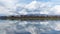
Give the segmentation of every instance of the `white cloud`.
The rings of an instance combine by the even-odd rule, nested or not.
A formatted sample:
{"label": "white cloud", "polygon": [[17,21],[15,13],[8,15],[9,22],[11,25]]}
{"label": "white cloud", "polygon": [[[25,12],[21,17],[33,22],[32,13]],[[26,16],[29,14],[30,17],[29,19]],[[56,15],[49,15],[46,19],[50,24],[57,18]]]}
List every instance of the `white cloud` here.
{"label": "white cloud", "polygon": [[36,1],[33,1],[27,5],[26,8],[34,10],[34,9],[38,9],[40,7],[40,3]]}
{"label": "white cloud", "polygon": [[48,14],[50,13],[46,11],[42,12],[41,10],[40,14]]}
{"label": "white cloud", "polygon": [[[35,14],[33,13],[37,14],[38,12],[38,15],[40,11],[40,14],[44,14],[51,15],[60,15],[60,5],[57,5],[53,3],[49,2],[42,2],[32,1],[32,2],[26,5],[26,8],[30,10],[31,12],[29,13],[33,14],[31,13]],[[39,10],[35,12],[34,10]]]}
{"label": "white cloud", "polygon": [[[31,14],[48,14],[49,12],[47,11],[51,9],[50,8],[52,5],[52,3],[48,2],[44,2],[32,1],[31,3],[27,4],[25,8],[29,9]],[[36,10],[38,11],[35,11]],[[28,11],[27,10],[27,12],[28,12]]]}
{"label": "white cloud", "polygon": [[29,14],[25,11],[28,11],[24,9],[18,13],[20,13],[20,15],[25,15]]}
{"label": "white cloud", "polygon": [[55,30],[60,31],[60,23],[57,23],[55,29]]}
{"label": "white cloud", "polygon": [[[59,10],[60,9],[59,7],[60,7],[59,5],[58,6],[55,6],[53,7],[53,3],[50,3],[50,2],[38,2],[38,1],[33,1],[31,3],[28,4],[20,4],[20,3],[17,3],[17,0],[0,0],[0,2],[2,2],[4,4],[4,6],[0,6],[0,14],[6,14],[7,15],[7,14],[9,15],[9,14],[12,15],[15,14],[16,15],[19,12],[20,14],[26,15],[26,14],[53,14],[54,13],[54,16],[56,13],[58,15],[60,14],[60,10]],[[20,8],[18,8],[19,6]],[[19,11],[17,9],[19,9]],[[15,10],[16,12],[14,12]],[[37,11],[34,11],[37,10]],[[55,11],[55,10],[57,10]],[[11,11],[11,12],[10,11]],[[16,13],[16,14],[15,13]]]}
{"label": "white cloud", "polygon": [[[23,4],[18,3],[17,4],[18,0],[0,0],[1,4],[2,2],[4,6],[0,6],[0,14],[7,15],[17,15],[18,12],[20,12],[20,14],[24,14],[24,11],[23,9],[21,12],[16,10],[21,8],[17,8],[19,7],[23,7],[20,9],[24,8],[23,5]],[[22,11],[23,11],[23,12],[22,12]]]}
{"label": "white cloud", "polygon": [[16,1],[14,0],[0,0],[0,2],[5,6],[1,6],[0,4],[0,14],[5,15],[11,15],[14,14],[8,11],[15,11],[16,10],[16,6],[15,5]]}
{"label": "white cloud", "polygon": [[13,13],[8,12],[10,11],[8,10],[2,6],[0,6],[0,14],[8,15],[7,14],[9,15]]}
{"label": "white cloud", "polygon": [[46,25],[50,23],[46,21],[44,22],[40,22],[40,24]]}
{"label": "white cloud", "polygon": [[52,7],[49,12],[50,15],[60,15],[60,5],[56,5]]}
{"label": "white cloud", "polygon": [[60,5],[55,5],[57,6],[53,7],[55,9],[54,13],[58,15],[60,15]]}
{"label": "white cloud", "polygon": [[55,31],[60,31],[60,21],[54,21],[52,24],[52,29],[57,30]]}
{"label": "white cloud", "polygon": [[2,2],[6,8],[10,8],[14,7],[15,3],[15,0],[0,0],[1,4]]}

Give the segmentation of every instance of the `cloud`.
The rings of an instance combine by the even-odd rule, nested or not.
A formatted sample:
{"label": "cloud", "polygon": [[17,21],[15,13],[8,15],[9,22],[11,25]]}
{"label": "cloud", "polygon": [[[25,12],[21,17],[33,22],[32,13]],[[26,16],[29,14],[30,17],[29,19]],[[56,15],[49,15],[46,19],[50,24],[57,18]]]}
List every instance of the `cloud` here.
{"label": "cloud", "polygon": [[8,15],[13,13],[7,12],[10,10],[8,10],[2,6],[0,6],[0,14],[1,14],[7,15],[8,13]]}
{"label": "cloud", "polygon": [[27,15],[29,13],[25,11],[28,11],[24,9],[18,13],[20,13],[20,15]]}
{"label": "cloud", "polygon": [[54,4],[54,1],[53,3],[49,2],[44,2],[32,1],[32,2],[24,6],[26,7],[23,7],[29,10],[28,12],[27,10],[28,13],[33,14],[41,14],[54,15],[60,15],[60,11],[59,8],[60,10],[60,5]]}
{"label": "cloud", "polygon": [[32,14],[48,14],[50,9],[51,9],[53,3],[48,2],[44,2],[32,1],[32,2],[26,5],[25,8],[29,10],[30,11],[26,11]]}
{"label": "cloud", "polygon": [[11,15],[12,13],[8,11],[15,11],[16,7],[15,5],[16,1],[14,0],[0,0],[0,4],[1,2],[0,7],[0,14],[3,15]]}
{"label": "cloud", "polygon": [[53,7],[55,9],[54,13],[57,15],[60,15],[60,5],[57,5]]}
{"label": "cloud", "polygon": [[[43,14],[52,15],[52,14],[55,15],[55,14],[60,15],[58,14],[60,13],[58,8],[59,6],[58,7],[54,6],[56,4],[49,2],[45,2],[33,1],[27,4],[19,3],[18,4],[18,0],[0,0],[0,4],[1,2],[0,7],[0,14],[9,15],[17,15],[15,14],[19,15],[23,15],[32,14]],[[55,11],[56,9],[56,13]],[[6,12],[6,13],[5,14],[5,12]],[[54,13],[54,14],[53,14],[53,13]]]}
{"label": "cloud", "polygon": [[[22,13],[23,10],[21,12],[20,11],[17,10],[18,9],[21,9],[17,7],[23,7],[23,4],[18,3],[18,0],[0,0],[0,2],[1,4],[0,4],[0,15],[17,15],[19,11],[21,14],[24,14],[24,13]],[[22,8],[21,8],[22,9]]]}
{"label": "cloud", "polygon": [[60,31],[60,23],[56,23],[55,29],[56,31]]}
{"label": "cloud", "polygon": [[10,8],[14,7],[15,3],[15,1],[13,0],[0,0],[0,2],[4,4],[5,8]]}
{"label": "cloud", "polygon": [[33,1],[27,5],[26,4],[26,8],[34,10],[34,9],[38,9],[40,7],[40,3],[36,1]]}
{"label": "cloud", "polygon": [[49,15],[60,15],[60,5],[56,5],[52,7],[49,12]]}
{"label": "cloud", "polygon": [[59,28],[60,24],[60,21],[50,21],[49,24],[52,29],[56,31],[60,31],[60,26]]}

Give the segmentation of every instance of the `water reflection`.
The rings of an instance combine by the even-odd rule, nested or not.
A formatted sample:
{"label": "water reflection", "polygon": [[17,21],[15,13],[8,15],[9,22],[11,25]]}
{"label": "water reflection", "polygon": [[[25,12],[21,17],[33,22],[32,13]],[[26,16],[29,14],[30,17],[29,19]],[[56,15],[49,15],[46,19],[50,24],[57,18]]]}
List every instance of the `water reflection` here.
{"label": "water reflection", "polygon": [[60,34],[60,21],[58,20],[46,20],[42,21],[38,20],[34,21],[27,21],[15,20],[0,20],[0,34]]}

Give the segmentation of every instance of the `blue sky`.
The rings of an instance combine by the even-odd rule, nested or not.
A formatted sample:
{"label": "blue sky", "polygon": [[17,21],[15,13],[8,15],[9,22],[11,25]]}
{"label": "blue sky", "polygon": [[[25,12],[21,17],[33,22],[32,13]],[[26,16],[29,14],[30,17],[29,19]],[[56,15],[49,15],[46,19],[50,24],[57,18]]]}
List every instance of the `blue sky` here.
{"label": "blue sky", "polygon": [[[48,14],[48,15],[53,15],[54,12],[54,15],[60,15],[60,10],[59,10],[60,9],[60,0],[0,0],[0,17],[1,15],[21,15],[21,14],[26,15],[28,12],[29,14]],[[38,10],[35,12],[35,10]],[[48,8],[50,8],[48,9]],[[43,10],[45,10],[43,11]],[[49,11],[48,11],[49,10]],[[20,14],[19,14],[20,13]]]}

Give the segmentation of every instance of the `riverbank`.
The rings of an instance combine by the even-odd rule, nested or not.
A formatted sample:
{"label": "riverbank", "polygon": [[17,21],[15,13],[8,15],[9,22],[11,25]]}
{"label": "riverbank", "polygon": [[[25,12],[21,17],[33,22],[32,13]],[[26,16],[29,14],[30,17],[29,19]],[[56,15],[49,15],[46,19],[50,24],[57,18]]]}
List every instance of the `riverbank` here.
{"label": "riverbank", "polygon": [[5,19],[14,20],[60,20],[60,16],[29,16],[23,15],[21,16],[11,16],[5,17],[7,16],[4,17],[3,15],[3,18],[1,16],[0,19]]}
{"label": "riverbank", "polygon": [[60,20],[60,16],[59,18],[55,17],[30,17],[28,18],[29,17],[24,17],[16,18],[18,17],[14,18],[15,17],[11,18],[10,19],[9,17],[5,19],[16,20]]}

